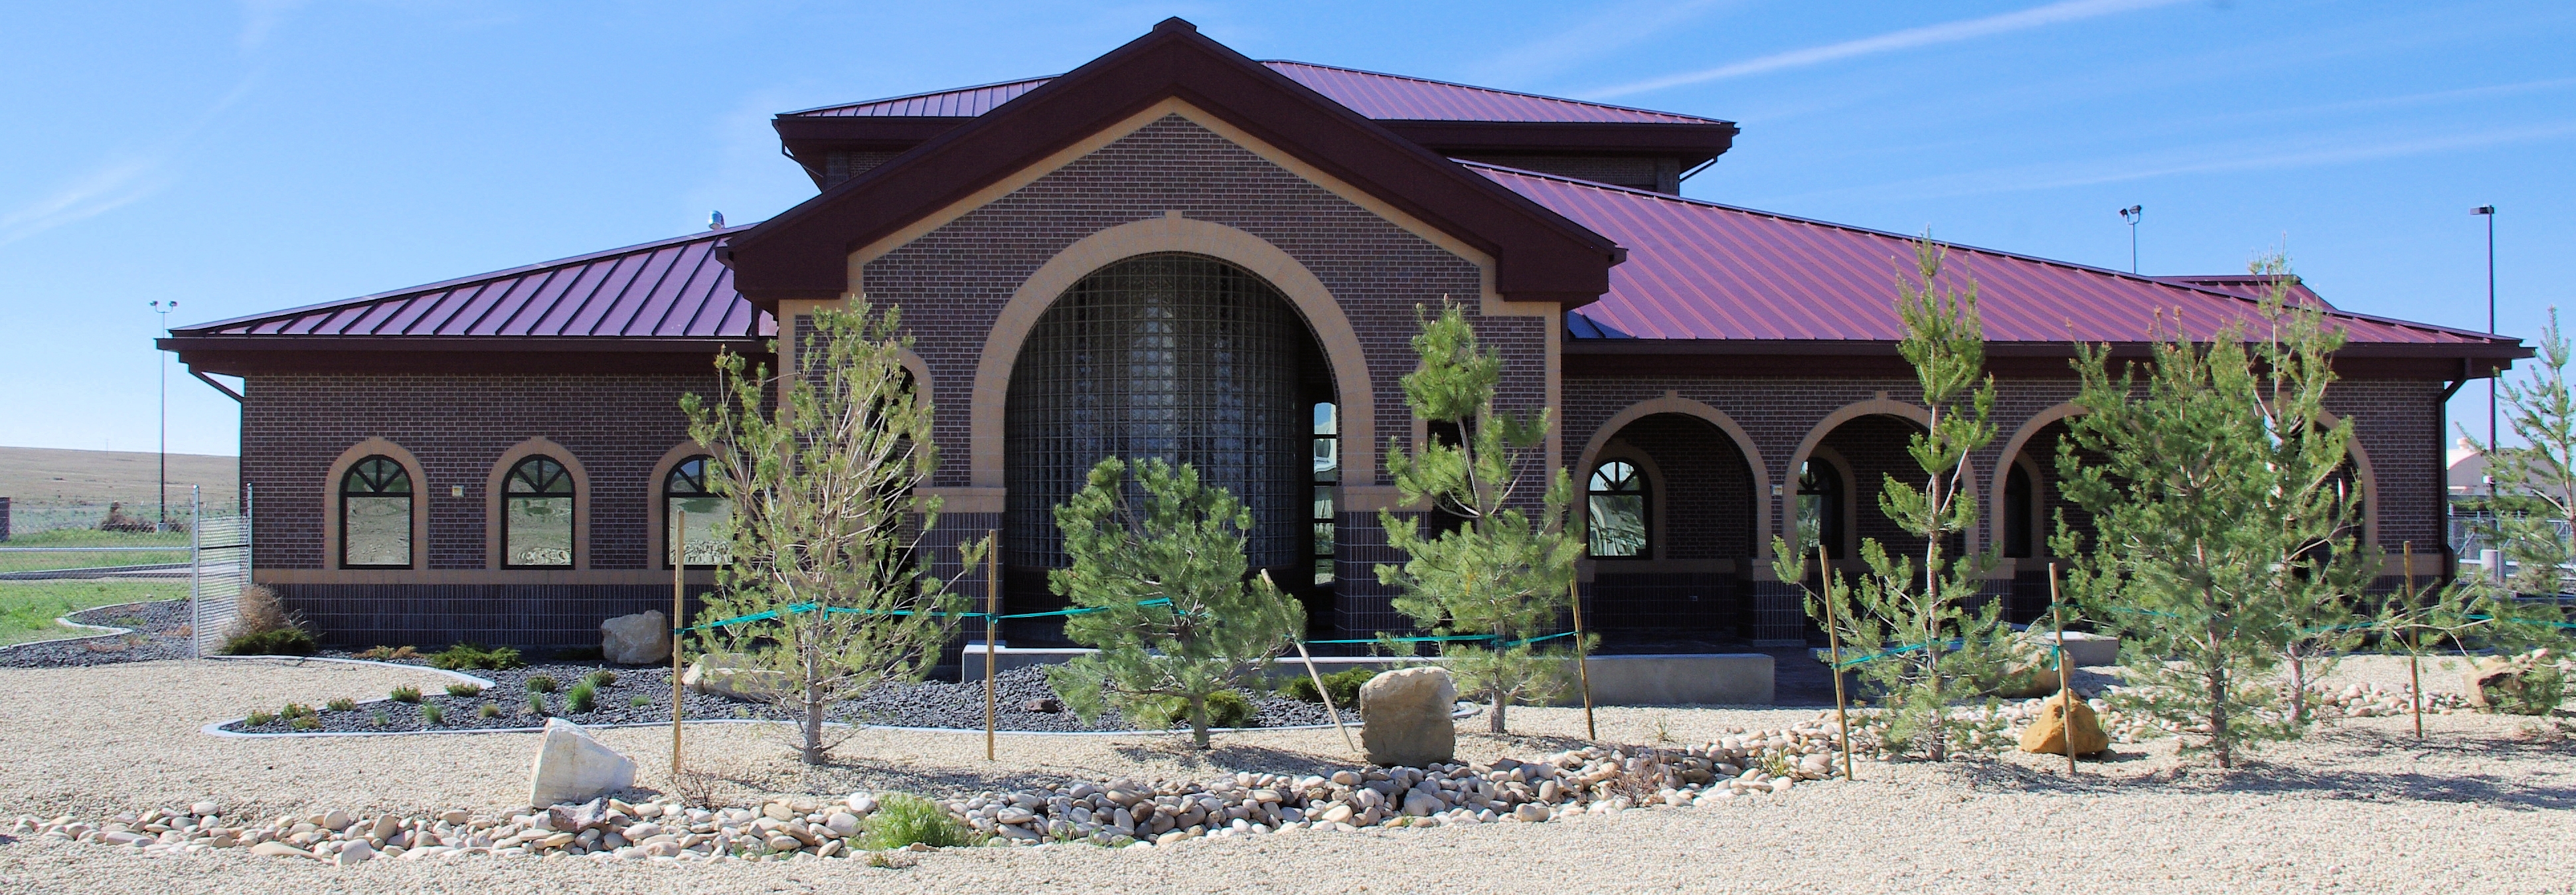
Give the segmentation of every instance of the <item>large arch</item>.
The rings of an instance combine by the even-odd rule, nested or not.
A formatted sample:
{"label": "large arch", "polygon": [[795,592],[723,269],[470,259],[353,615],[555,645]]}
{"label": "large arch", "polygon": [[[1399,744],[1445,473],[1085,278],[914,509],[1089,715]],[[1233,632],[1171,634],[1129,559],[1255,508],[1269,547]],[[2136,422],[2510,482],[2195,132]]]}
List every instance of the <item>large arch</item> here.
{"label": "large arch", "polygon": [[1763,495],[1768,493],[1769,469],[1759,448],[1747,432],[1727,414],[1705,403],[1681,397],[1669,390],[1665,396],[1635,403],[1615,414],[1595,431],[1579,456],[1578,475],[1588,475],[1609,441],[1630,424],[1649,416],[1669,413],[1695,417],[1711,424],[1727,435],[1744,455],[1754,475],[1754,522],[1756,559],[1768,557],[1769,543],[1759,534],[1770,530],[1770,507]]}
{"label": "large arch", "polygon": [[1159,252],[1184,252],[1224,259],[1260,277],[1284,294],[1308,324],[1331,367],[1340,407],[1342,465],[1344,486],[1374,484],[1374,391],[1357,333],[1337,301],[1312,272],[1284,251],[1248,232],[1221,224],[1184,218],[1178,212],[1108,228],[1081,239],[1046,262],[1019,287],[997,316],[984,345],[973,382],[970,416],[970,480],[972,487],[997,491],[1006,487],[1004,444],[1006,402],[1014,364],[1041,316],[1069,288],[1092,272],[1129,257]]}
{"label": "large arch", "polygon": [[[2030,441],[2051,424],[2087,412],[2083,407],[2072,402],[2065,402],[2042,410],[2030,417],[2005,440],[1988,481],[2003,482],[2009,466],[2023,453]],[[1999,486],[1988,489],[1983,528],[1988,536],[1985,543],[2002,543],[2005,539],[2005,489]]]}
{"label": "large arch", "polygon": [[[2354,437],[2347,441],[2347,452],[2353,464],[2356,479],[2362,490],[2362,544],[2372,547],[2378,546],[2379,490],[2373,462],[2358,435],[2357,426]],[[2002,452],[1997,455],[1997,473],[1991,479],[2000,482],[2003,465],[2011,463],[2025,451],[2030,441],[2052,424],[2088,412],[2085,408],[2072,402],[2065,402],[2040,411],[2024,422],[2004,444]],[[2003,488],[1990,488],[1986,524],[1979,527],[1990,533],[1989,542],[1999,543],[2003,536]],[[2343,418],[2329,411],[2320,410],[2320,421],[2329,426],[2337,424]]]}
{"label": "large arch", "polygon": [[[1882,415],[1902,418],[1920,426],[1928,427],[1931,422],[1930,412],[1923,407],[1890,399],[1882,391],[1877,397],[1847,405],[1829,414],[1813,426],[1787,460],[1780,496],[1780,523],[1775,532],[1780,538],[1794,540],[1796,533],[1797,469],[1833,431],[1845,423],[1865,416]],[[1964,486],[1971,496],[1981,493],[1974,463],[1967,463]],[[1966,549],[1970,554],[1978,551],[1984,543],[1983,532],[1973,526],[1966,534]],[[1850,483],[1855,494],[1859,488],[1859,482]]]}

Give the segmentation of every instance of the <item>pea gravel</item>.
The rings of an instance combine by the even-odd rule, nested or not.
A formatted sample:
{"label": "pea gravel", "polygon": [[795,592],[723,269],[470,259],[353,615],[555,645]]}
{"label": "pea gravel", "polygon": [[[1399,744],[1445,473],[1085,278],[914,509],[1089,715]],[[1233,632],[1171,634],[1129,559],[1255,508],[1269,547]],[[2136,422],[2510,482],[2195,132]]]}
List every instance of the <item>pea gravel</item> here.
{"label": "pea gravel", "polygon": [[[125,849],[36,840],[0,844],[0,892],[432,892],[1211,891],[1614,891],[2178,893],[2264,891],[2554,892],[2576,887],[2563,847],[2576,826],[2576,748],[2560,734],[2523,735],[2521,718],[2428,716],[2428,740],[2416,743],[2404,718],[2355,719],[2262,755],[2266,763],[2231,775],[2176,762],[2169,740],[2086,766],[2081,780],[2065,781],[2047,756],[1932,764],[1862,764],[1859,783],[1815,783],[1778,797],[1705,808],[1662,808],[1549,822],[1354,834],[1302,833],[1123,851],[1078,847],[955,850],[897,856],[898,870],[855,862],[671,866],[555,860],[373,861],[347,868],[237,853],[150,860]],[[269,815],[288,810],[503,812],[523,789],[534,733],[319,739],[219,739],[194,733],[204,722],[330,689],[373,695],[402,682],[432,689],[444,680],[425,671],[318,663],[189,661],[0,671],[1,814],[104,814],[215,798],[232,814]],[[1170,735],[1003,738],[990,765],[977,735],[860,730],[841,746],[842,763],[811,772],[795,764],[779,731],[760,725],[690,727],[686,761],[721,776],[732,800],[762,791],[843,794],[858,789],[952,793],[1046,780],[1209,776],[1238,769],[1306,773],[1352,764],[1334,731],[1271,731],[1222,736],[1215,752],[1193,755]],[[1777,725],[1814,716],[1814,709],[1602,708],[1601,733],[1608,741],[1705,740],[1731,726]],[[1461,753],[1475,759],[1553,751],[1582,733],[1580,710],[1526,709],[1512,713],[1518,737],[1461,732]],[[667,779],[668,734],[644,728],[600,731],[601,740],[636,758],[646,785]],[[2388,674],[2376,658],[2346,666],[2357,679]],[[2456,689],[2457,675],[2427,672],[2428,685]]]}

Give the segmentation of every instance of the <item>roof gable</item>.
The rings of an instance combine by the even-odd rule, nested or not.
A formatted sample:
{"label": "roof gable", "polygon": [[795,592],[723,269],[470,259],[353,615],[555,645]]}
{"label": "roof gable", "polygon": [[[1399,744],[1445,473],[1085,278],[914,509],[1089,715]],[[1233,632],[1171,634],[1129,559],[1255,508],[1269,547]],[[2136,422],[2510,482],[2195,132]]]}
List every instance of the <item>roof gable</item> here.
{"label": "roof gable", "polygon": [[[1289,60],[1264,60],[1259,63],[1372,120],[1513,122],[1528,123],[1731,124],[1717,119],[1591,102]],[[1053,80],[1053,75],[788,112],[782,117],[975,117]]]}
{"label": "roof gable", "polygon": [[1179,99],[1491,257],[1495,264],[1495,288],[1507,299],[1585,304],[1601,294],[1618,250],[1611,241],[1378,126],[1352,110],[1197,33],[1188,22],[1170,18],[1142,38],[1000,104],[986,113],[731,239],[719,250],[743,295],[767,309],[782,299],[830,299],[847,291],[847,255],[1167,99]]}

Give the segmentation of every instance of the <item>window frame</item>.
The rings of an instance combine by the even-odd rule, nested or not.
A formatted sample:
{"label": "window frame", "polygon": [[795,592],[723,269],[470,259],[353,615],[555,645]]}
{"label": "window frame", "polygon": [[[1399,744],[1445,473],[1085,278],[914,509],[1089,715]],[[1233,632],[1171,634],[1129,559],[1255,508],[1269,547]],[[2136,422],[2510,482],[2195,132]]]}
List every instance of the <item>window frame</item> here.
{"label": "window frame", "polygon": [[[338,534],[334,560],[338,568],[370,570],[407,570],[419,567],[419,547],[415,522],[425,493],[414,481],[412,470],[398,458],[384,453],[371,453],[348,464],[341,470],[335,491]],[[351,498],[383,498],[395,496],[406,499],[401,521],[405,548],[405,561],[399,564],[351,563],[349,555],[350,547],[349,528]],[[361,470],[378,461],[394,470],[405,490],[398,494],[377,490],[359,492],[351,490],[351,483],[360,479]]]}
{"label": "window frame", "polygon": [[[1848,544],[1853,514],[1851,504],[1852,477],[1840,462],[1820,451],[1805,456],[1797,473],[1797,499],[1817,496],[1816,505],[1822,509],[1817,518],[1817,543],[1825,546],[1829,560],[1842,560],[1852,552]],[[1823,489],[1808,488],[1809,468],[1819,469],[1832,476],[1831,487]],[[1796,518],[1803,522],[1807,514],[1799,513]]]}
{"label": "window frame", "polygon": [[[1659,543],[1655,522],[1654,485],[1643,462],[1624,456],[1598,458],[1585,479],[1584,501],[1585,517],[1585,556],[1592,559],[1621,561],[1654,559]],[[1595,552],[1595,521],[1592,501],[1597,497],[1632,497],[1638,498],[1639,544],[1633,554],[1602,554]],[[1604,470],[1614,464],[1625,467],[1630,473],[1624,480],[1634,484],[1633,491],[1605,490],[1596,486]]]}
{"label": "window frame", "polygon": [[[718,500],[727,504],[727,517],[731,514],[732,503],[730,499],[719,495],[707,484],[705,465],[715,459],[711,453],[700,452],[686,455],[668,464],[660,477],[657,494],[660,511],[657,542],[657,567],[667,570],[675,566],[672,538],[675,500],[697,498]],[[695,478],[699,491],[689,494],[674,494],[672,481],[683,478],[683,470],[697,463],[701,468]],[[713,570],[723,568],[725,563],[684,563],[684,556],[680,563],[688,570]]]}
{"label": "window frame", "polygon": [[[533,452],[511,460],[500,476],[500,485],[497,490],[499,565],[502,569],[555,571],[580,569],[581,539],[581,484],[573,466],[546,452]],[[510,550],[511,538],[510,507],[513,500],[559,499],[568,501],[564,528],[567,545],[567,560],[561,564],[532,565],[515,563]],[[509,490],[511,483],[520,478],[520,470],[536,463],[552,464],[557,474],[554,479],[545,481],[530,480],[532,485],[543,488],[560,482],[564,489],[561,493],[542,491],[520,493]]]}

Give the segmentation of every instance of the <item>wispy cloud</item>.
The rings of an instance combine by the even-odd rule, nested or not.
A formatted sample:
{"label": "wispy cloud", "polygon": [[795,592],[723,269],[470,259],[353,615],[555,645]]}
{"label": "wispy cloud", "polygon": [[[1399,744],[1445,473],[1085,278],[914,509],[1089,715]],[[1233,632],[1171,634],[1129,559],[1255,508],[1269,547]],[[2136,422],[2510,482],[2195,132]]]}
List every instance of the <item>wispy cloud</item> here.
{"label": "wispy cloud", "polygon": [[1713,68],[1665,76],[1592,91],[1585,98],[1605,99],[1679,86],[1821,64],[1832,61],[1958,41],[2182,3],[2187,0],[2063,0],[2057,3],[2004,14],[1919,27],[1860,39],[1768,55]]}
{"label": "wispy cloud", "polygon": [[184,127],[145,150],[119,150],[65,180],[51,192],[15,208],[0,212],[0,245],[4,245],[65,225],[90,218],[145,199],[176,182],[175,163],[219,116],[249,94],[258,78],[249,76]]}
{"label": "wispy cloud", "polygon": [[2351,133],[2312,136],[2289,142],[2243,143],[2220,147],[2196,147],[2113,158],[1999,168],[1763,199],[1760,204],[1775,205],[1834,195],[1861,194],[1890,199],[1938,199],[2118,183],[2171,176],[2299,169],[2479,149],[2512,144],[2576,137],[2576,120],[2382,143]]}
{"label": "wispy cloud", "polygon": [[238,39],[241,49],[245,52],[258,50],[294,12],[309,4],[312,0],[242,0],[244,24]]}
{"label": "wispy cloud", "polygon": [[1665,31],[1723,8],[1741,6],[1745,0],[1635,0],[1603,9],[1586,11],[1584,19],[1560,23],[1544,37],[1506,48],[1462,70],[1463,79],[1475,83],[1526,84],[1558,74],[1583,62],[1662,35]]}

